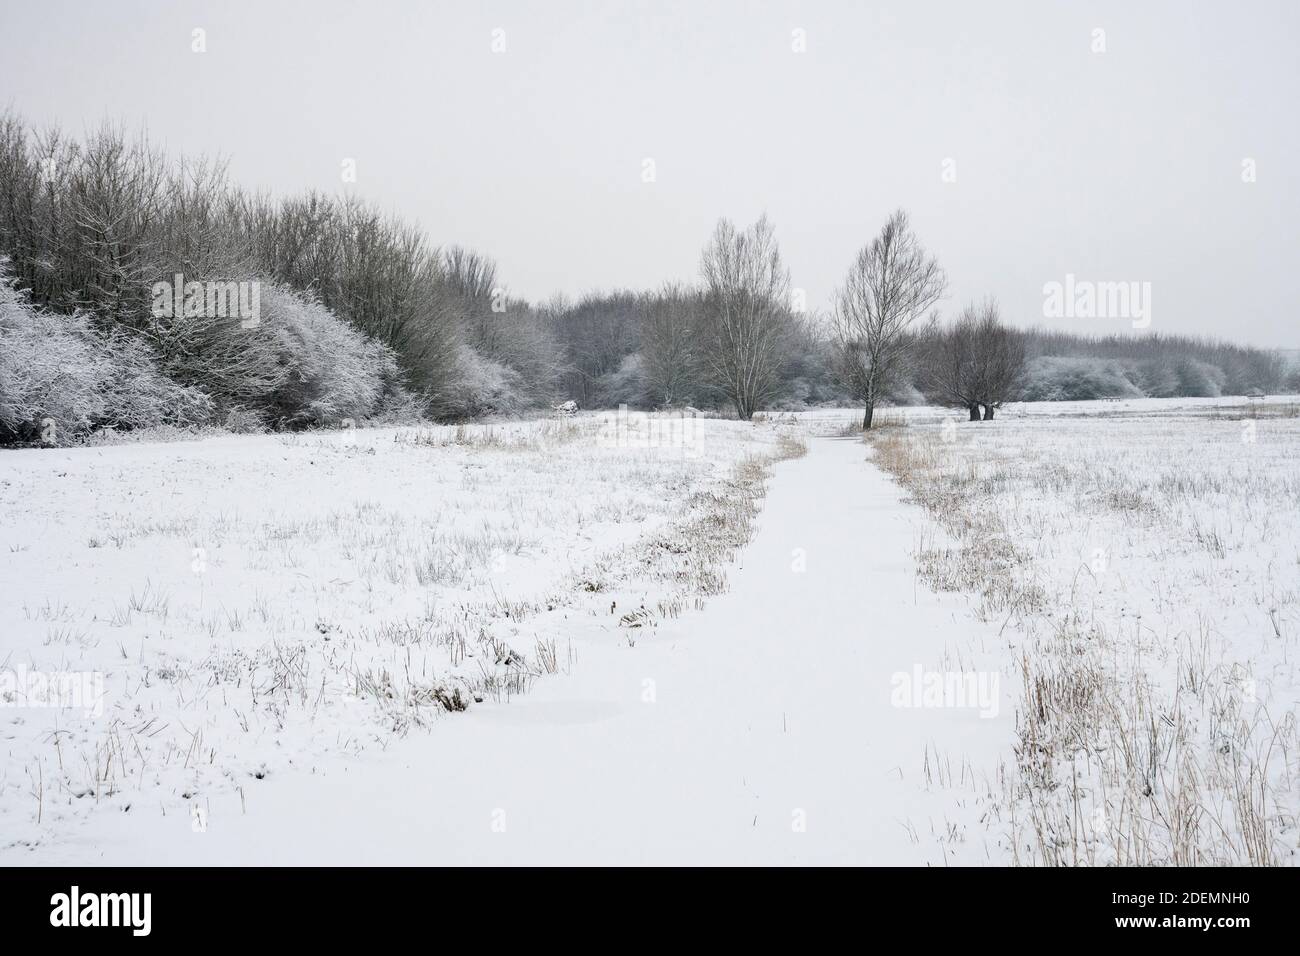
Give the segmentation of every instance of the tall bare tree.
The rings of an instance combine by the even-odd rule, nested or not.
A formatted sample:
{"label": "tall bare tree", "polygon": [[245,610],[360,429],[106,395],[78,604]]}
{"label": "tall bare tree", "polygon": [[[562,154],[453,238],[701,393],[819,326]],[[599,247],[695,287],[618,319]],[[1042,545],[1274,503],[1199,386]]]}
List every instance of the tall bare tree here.
{"label": "tall bare tree", "polygon": [[832,323],[839,373],[851,393],[864,404],[863,430],[870,429],[876,404],[898,377],[914,341],[910,327],[940,299],[946,290],[946,276],[935,259],[924,250],[910,228],[906,213],[900,210],[892,215],[876,238],[859,252],[837,297]]}
{"label": "tall bare tree", "polygon": [[701,257],[701,274],[707,290],[703,358],[716,388],[732,403],[742,421],[751,419],[754,412],[775,395],[779,387],[778,373],[782,362],[782,347],[792,322],[788,306],[789,274],[782,260],[772,224],[764,214],[751,228],[740,232],[726,218],[720,220]]}

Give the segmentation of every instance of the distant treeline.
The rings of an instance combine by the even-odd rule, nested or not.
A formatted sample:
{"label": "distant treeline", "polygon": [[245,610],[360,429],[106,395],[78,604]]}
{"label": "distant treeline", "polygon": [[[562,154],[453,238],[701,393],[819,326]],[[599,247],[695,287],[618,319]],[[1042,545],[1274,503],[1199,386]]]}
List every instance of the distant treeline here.
{"label": "distant treeline", "polygon": [[[433,246],[418,227],[356,199],[312,193],[280,199],[250,192],[231,182],[220,162],[169,158],[140,138],[108,125],[76,141],[56,129],[37,132],[12,113],[0,114],[0,442],[68,441],[95,429],[214,425],[239,429],[294,428],[428,417],[444,420],[517,413],[573,398],[583,407],[727,406],[746,419],[753,411],[880,400],[966,402],[929,373],[944,341],[935,331],[907,331],[897,362],[862,350],[875,333],[866,324],[850,335],[829,316],[796,312],[771,225],[765,220],[742,232],[723,220],[702,254],[700,279],[647,292],[618,291],[532,304],[511,296],[491,259],[464,248]],[[984,347],[1010,348],[1017,360],[994,399],[1073,399],[1136,395],[1217,395],[1298,388],[1297,374],[1272,353],[1210,341],[1158,336],[1100,338],[1004,329],[993,312]],[[910,241],[903,216],[892,227]]]}
{"label": "distant treeline", "polygon": [[1024,332],[1029,359],[1019,397],[1032,401],[1124,397],[1211,397],[1248,394],[1255,390],[1267,393],[1300,391],[1300,371],[1279,352],[1246,347],[1218,340],[1153,333],[1138,335],[1081,336],[1043,330]]}

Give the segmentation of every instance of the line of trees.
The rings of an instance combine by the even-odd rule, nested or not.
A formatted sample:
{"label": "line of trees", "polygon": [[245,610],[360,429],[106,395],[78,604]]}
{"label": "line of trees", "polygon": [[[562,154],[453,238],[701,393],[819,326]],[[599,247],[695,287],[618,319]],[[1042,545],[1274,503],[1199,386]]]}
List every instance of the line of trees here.
{"label": "line of trees", "polygon": [[[1178,337],[1089,337],[1009,328],[992,300],[968,306],[946,323],[935,312],[948,287],[944,272],[898,211],[854,258],[829,315],[807,314],[792,306],[790,276],[768,218],[743,228],[722,218],[702,249],[697,280],[643,292],[623,290],[534,304],[509,295],[492,259],[460,246],[437,247],[414,225],[354,198],[311,193],[279,199],[247,192],[230,181],[221,162],[170,160],[147,141],[107,125],[77,142],[55,129],[37,133],[11,113],[0,114],[0,443],[32,440],[51,421],[62,441],[102,427],[132,428],[158,424],[293,428],[427,416],[445,420],[521,412],[572,398],[584,407],[725,407],[744,420],[759,410],[860,403],[867,429],[879,404],[933,402],[968,409],[971,420],[988,420],[1005,401],[1135,395],[1212,395],[1300,386],[1300,376],[1272,352]],[[181,275],[186,283],[255,283],[261,289],[261,320],[250,325],[206,310],[158,315],[155,287]]]}
{"label": "line of trees", "polygon": [[[37,133],[10,112],[0,116],[0,279],[4,286],[0,388],[0,441],[26,440],[37,426],[18,410],[64,405],[77,411],[48,417],[66,438],[109,425],[124,428],[160,423],[290,428],[419,415],[451,419],[519,409],[551,399],[564,355],[539,311],[503,295],[493,262],[466,249],[433,247],[418,228],[355,199],[310,193],[281,200],[249,193],[230,182],[221,163],[169,159],[144,139],[107,125],[76,143],[56,129]],[[56,341],[81,343],[94,355],[118,354],[109,343],[131,342],[133,362],[147,364],[162,379],[206,397],[204,405],[157,416],[103,415],[89,401],[62,402],[59,377],[40,376],[17,360],[18,342],[53,323],[67,332]],[[155,289],[178,278],[188,285],[253,283],[260,289],[261,317],[251,328],[203,308],[181,315],[156,315]],[[65,381],[96,381],[101,373],[70,371]]]}

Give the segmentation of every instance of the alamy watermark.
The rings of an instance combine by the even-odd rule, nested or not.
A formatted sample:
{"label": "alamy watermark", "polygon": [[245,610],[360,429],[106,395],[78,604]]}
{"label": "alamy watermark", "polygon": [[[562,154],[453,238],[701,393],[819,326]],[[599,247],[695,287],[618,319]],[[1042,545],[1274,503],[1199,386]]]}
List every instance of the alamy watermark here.
{"label": "alamy watermark", "polygon": [[81,892],[79,886],[73,885],[68,892],[52,894],[50,901],[51,909],[49,920],[52,927],[129,927],[135,937],[149,936],[151,929],[151,892],[115,893]]}
{"label": "alamy watermark", "polygon": [[1000,675],[995,671],[926,671],[917,663],[910,672],[896,672],[891,677],[891,705],[897,708],[910,709],[914,708],[937,709],[978,709],[980,718],[992,718],[998,715],[1000,707],[999,687]]}
{"label": "alamy watermark", "polygon": [[0,669],[0,707],[78,709],[90,716],[102,717],[104,697],[104,681],[102,672],[86,671],[66,671],[48,672],[28,669],[21,664],[15,667]]}
{"label": "alamy watermark", "polygon": [[239,318],[241,328],[247,329],[256,328],[260,323],[260,282],[255,280],[231,281],[210,280],[185,282],[183,274],[177,273],[172,281],[159,281],[152,286],[152,313],[155,318],[179,319],[184,318]]}
{"label": "alamy watermark", "polygon": [[1151,325],[1151,282],[1125,281],[1096,281],[1076,279],[1074,274],[1068,273],[1064,282],[1050,281],[1043,286],[1044,303],[1043,316],[1050,319],[1069,318],[1094,319],[1131,319],[1133,329],[1144,329]]}
{"label": "alamy watermark", "polygon": [[653,413],[631,415],[626,404],[621,404],[615,416],[606,420],[598,442],[603,447],[658,449],[681,449],[686,457],[699,455],[702,432],[701,413],[693,408]]}

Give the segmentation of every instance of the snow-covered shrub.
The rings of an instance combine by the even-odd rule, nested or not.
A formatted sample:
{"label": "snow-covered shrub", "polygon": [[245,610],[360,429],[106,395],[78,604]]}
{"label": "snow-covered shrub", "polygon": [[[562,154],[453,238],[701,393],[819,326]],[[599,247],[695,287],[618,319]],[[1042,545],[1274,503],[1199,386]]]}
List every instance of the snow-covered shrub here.
{"label": "snow-covered shrub", "polygon": [[194,426],[210,420],[213,404],[203,390],[176,385],[158,371],[152,351],[141,341],[122,332],[104,333],[95,328],[86,314],[61,315],[34,307],[5,274],[0,261],[0,442],[39,440],[53,444],[66,444],[99,427],[132,429],[165,425]]}
{"label": "snow-covered shrub", "polygon": [[647,403],[648,388],[644,369],[643,356],[639,353],[633,353],[624,357],[617,369],[599,378],[593,390],[593,404],[597,407],[616,407],[620,405],[642,406]]}
{"label": "snow-covered shrub", "polygon": [[361,333],[317,301],[278,284],[262,281],[259,287],[259,306],[256,324],[241,318],[200,315],[156,320],[154,329],[166,358],[166,370],[178,380],[203,387],[220,404],[221,416],[240,431],[256,427],[248,416],[255,415],[263,426],[288,429],[341,423],[345,418],[359,422],[380,412],[385,401],[402,391],[396,357],[391,349]]}
{"label": "snow-covered shrub", "polygon": [[257,411],[237,406],[227,410],[223,420],[224,429],[239,434],[250,434],[266,432],[266,425],[262,414]]}
{"label": "snow-covered shrub", "polygon": [[[71,441],[98,427],[135,429],[164,425],[192,427],[217,421],[236,431],[257,431],[269,426],[295,428],[369,419],[377,415],[409,417],[418,404],[403,387],[395,353],[386,346],[365,336],[315,301],[271,283],[261,286],[259,322],[246,329],[239,318],[186,317],[156,320],[142,332],[99,331],[87,314],[62,315],[37,308],[0,272],[0,441]],[[159,343],[160,356],[147,344],[146,336]]]}
{"label": "snow-covered shrub", "polygon": [[1219,366],[1187,356],[1174,356],[1150,359],[1107,359],[1089,356],[1038,356],[1028,363],[1021,397],[1027,401],[1083,400],[1103,398],[1156,397],[1215,397],[1225,394],[1227,376]]}
{"label": "snow-covered shrub", "polygon": [[438,395],[436,411],[439,417],[460,420],[488,414],[513,414],[519,412],[526,404],[521,396],[522,388],[521,377],[517,371],[483,356],[468,346],[460,346],[455,377]]}
{"label": "snow-covered shrub", "polygon": [[1222,394],[1226,376],[1221,369],[1216,366],[1191,358],[1185,358],[1178,361],[1175,369],[1179,380],[1179,395],[1194,397],[1217,397]]}
{"label": "snow-covered shrub", "polygon": [[1167,360],[1151,360],[1139,363],[1138,376],[1138,384],[1143,393],[1149,397],[1171,397],[1179,395],[1180,384],[1178,375],[1173,363]]}
{"label": "snow-covered shrub", "polygon": [[153,350],[136,336],[121,332],[97,336],[106,366],[106,374],[100,387],[104,406],[104,424],[131,429],[168,425],[186,428],[207,425],[213,418],[214,402],[201,388],[183,386],[167,378],[158,368]]}
{"label": "snow-covered shrub", "polygon": [[429,414],[429,401],[426,396],[414,393],[399,382],[394,382],[387,388],[378,406],[368,419],[372,425],[392,425],[413,424],[425,421]]}
{"label": "snow-covered shrub", "polygon": [[1027,401],[1071,401],[1118,397],[1141,397],[1142,392],[1129,378],[1123,365],[1117,361],[1085,357],[1039,356],[1027,362],[1020,398]]}
{"label": "snow-covered shrub", "polygon": [[261,293],[261,322],[255,330],[259,338],[265,337],[283,374],[267,397],[266,410],[270,422],[285,427],[315,426],[367,419],[380,410],[383,399],[400,382],[396,357],[391,349],[361,333],[314,300],[272,284]]}
{"label": "snow-covered shrub", "polygon": [[244,409],[265,414],[271,395],[284,384],[289,371],[278,346],[271,317],[283,314],[276,292],[263,282],[260,287],[260,324],[246,328],[242,318],[211,315],[205,309],[198,315],[155,316],[148,319],[147,335],[156,342],[163,370],[172,378],[185,384],[201,387],[212,396],[223,419],[233,409]]}
{"label": "snow-covered shrub", "polygon": [[511,398],[520,407],[546,407],[559,394],[575,398],[589,407],[589,397],[582,392],[572,390],[561,384],[561,374],[567,364],[563,349],[545,317],[525,302],[508,299],[501,304],[505,311],[498,312],[481,302],[469,311],[463,321],[462,342],[481,358],[509,371]]}

